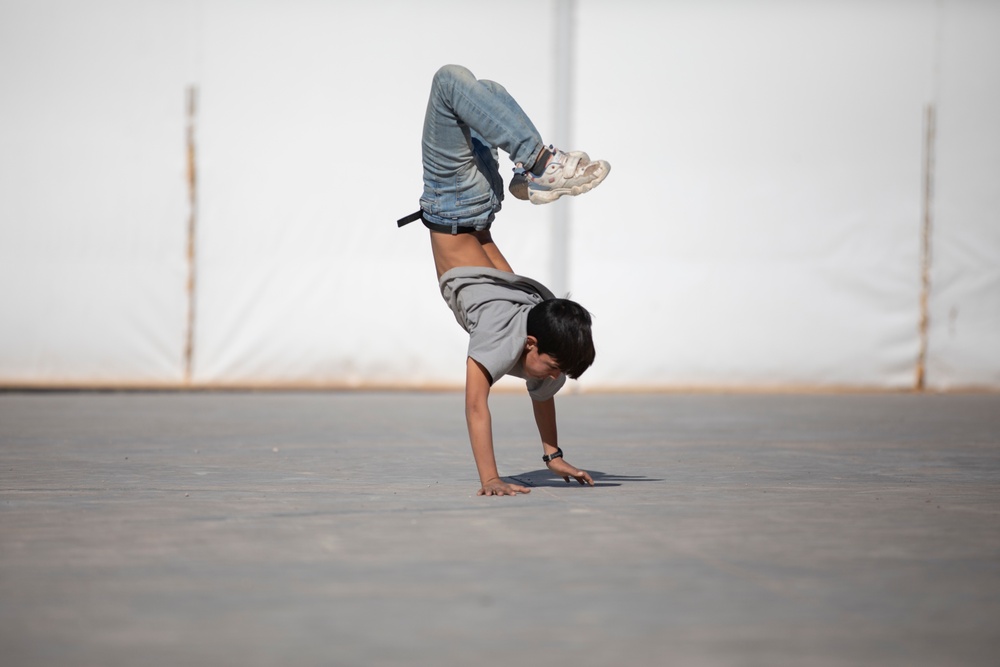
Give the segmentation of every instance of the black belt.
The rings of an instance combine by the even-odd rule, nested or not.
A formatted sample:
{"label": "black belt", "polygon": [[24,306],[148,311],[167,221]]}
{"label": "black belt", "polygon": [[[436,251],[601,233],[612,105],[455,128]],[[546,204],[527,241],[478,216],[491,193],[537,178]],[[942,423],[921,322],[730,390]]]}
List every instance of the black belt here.
{"label": "black belt", "polygon": [[417,220],[422,220],[425,227],[434,231],[450,234],[465,233],[473,233],[477,230],[471,227],[456,227],[453,225],[445,225],[429,221],[423,217],[423,211],[419,210],[398,220],[397,221],[397,226],[402,227]]}
{"label": "black belt", "polygon": [[417,211],[398,220],[397,221],[398,228],[404,226],[419,219],[422,219],[423,215],[422,209]]}

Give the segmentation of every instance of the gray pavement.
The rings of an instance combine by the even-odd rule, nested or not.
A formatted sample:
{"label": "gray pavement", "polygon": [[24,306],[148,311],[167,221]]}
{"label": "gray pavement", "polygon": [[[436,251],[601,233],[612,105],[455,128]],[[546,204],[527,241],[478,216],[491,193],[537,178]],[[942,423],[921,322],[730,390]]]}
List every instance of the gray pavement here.
{"label": "gray pavement", "polygon": [[535,487],[528,497],[481,499],[465,431],[460,393],[0,393],[0,654],[4,666],[349,665],[462,665],[507,662],[549,665],[809,666],[814,665],[997,665],[1000,657],[1000,395],[573,395],[559,398],[561,441],[569,461],[593,472],[596,488],[567,485],[545,473],[526,396],[506,394],[492,398],[500,470]]}

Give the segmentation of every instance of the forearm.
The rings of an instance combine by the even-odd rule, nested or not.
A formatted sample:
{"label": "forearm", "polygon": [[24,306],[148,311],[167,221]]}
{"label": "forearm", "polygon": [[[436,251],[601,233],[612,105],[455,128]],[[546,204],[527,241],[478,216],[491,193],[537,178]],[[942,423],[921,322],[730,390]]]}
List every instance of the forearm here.
{"label": "forearm", "polygon": [[548,455],[554,454],[558,448],[558,437],[556,415],[554,397],[544,401],[532,401],[534,416],[543,448],[543,454]]}
{"label": "forearm", "polygon": [[466,416],[469,436],[481,484],[478,496],[494,496],[515,495],[519,493],[529,493],[530,489],[521,485],[511,484],[500,479],[496,464],[493,445],[491,418],[488,402],[490,387],[489,373],[483,367],[471,358],[467,358],[466,406]]}
{"label": "forearm", "polygon": [[[559,451],[554,398],[546,401],[533,401],[534,416],[542,442],[544,454],[550,457]],[[581,484],[593,486],[594,482],[590,474],[571,465],[564,458],[558,457],[550,460],[546,464],[548,469],[561,477],[568,483],[573,477]]]}
{"label": "forearm", "polygon": [[491,416],[488,405],[484,404],[466,404],[466,417],[470,441],[481,484],[484,484],[492,479],[499,478],[494,452],[492,435]]}
{"label": "forearm", "polygon": [[465,408],[469,437],[481,483],[485,485],[489,481],[499,477],[495,459],[493,444],[491,418],[488,402],[490,390],[488,374],[474,359],[467,358],[467,367]]}

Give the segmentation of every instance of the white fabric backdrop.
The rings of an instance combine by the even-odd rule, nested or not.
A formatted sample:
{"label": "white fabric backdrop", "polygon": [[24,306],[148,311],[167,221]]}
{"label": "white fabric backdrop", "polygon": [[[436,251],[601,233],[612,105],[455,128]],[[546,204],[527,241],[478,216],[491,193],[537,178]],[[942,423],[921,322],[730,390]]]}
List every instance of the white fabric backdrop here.
{"label": "white fabric backdrop", "polygon": [[[415,225],[397,231],[394,219],[415,209],[420,190],[419,132],[430,78],[440,64],[457,61],[508,86],[547,136],[552,134],[554,51],[537,42],[555,33],[552,3],[506,2],[498,19],[495,3],[188,0],[184,2],[2,0],[0,4],[0,193],[0,385],[175,386],[182,383],[186,304],[185,87],[198,85],[198,289],[193,382],[200,386],[461,386],[465,339],[437,293],[425,231]],[[1000,127],[1000,8],[985,2],[645,2],[577,2],[575,146],[612,161],[614,171],[601,189],[576,201],[557,203],[571,208],[570,289],[596,316],[598,362],[575,388],[838,386],[906,389],[914,384],[918,340],[924,106],[937,104],[938,126],[928,387],[1000,386]],[[548,283],[551,210],[509,200],[493,231],[514,269]]]}
{"label": "white fabric backdrop", "polygon": [[[576,226],[575,283],[595,304],[607,337],[627,345],[608,345],[593,382],[617,385],[817,385],[912,386],[918,345],[922,113],[930,91],[933,13],[891,4],[755,2],[749,11],[685,4],[669,12],[659,5],[637,3],[628,14],[609,4],[594,2],[582,16],[581,43],[595,43],[605,34],[619,36],[609,60],[588,49],[581,52],[581,97],[585,99],[613,86],[618,92],[601,107],[581,106],[580,135],[615,152],[619,169],[604,196],[575,206],[590,213]],[[609,235],[607,221],[625,225],[628,233]],[[617,204],[624,198],[635,198],[624,215]],[[637,349],[644,351],[642,362],[629,361]],[[630,118],[627,124],[608,123],[613,118]]]}
{"label": "white fabric backdrop", "polygon": [[91,3],[45,1],[0,1],[0,291],[0,382],[7,384],[139,384],[180,382],[185,310],[184,240],[187,211],[184,177],[184,87],[196,73],[193,67],[197,41],[190,29],[190,5],[183,3],[141,3],[103,0]]}

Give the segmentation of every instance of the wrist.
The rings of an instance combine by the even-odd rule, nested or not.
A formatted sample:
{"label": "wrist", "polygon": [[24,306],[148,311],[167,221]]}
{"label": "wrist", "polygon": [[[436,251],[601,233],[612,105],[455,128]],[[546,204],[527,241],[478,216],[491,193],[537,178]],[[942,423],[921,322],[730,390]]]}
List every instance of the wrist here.
{"label": "wrist", "polygon": [[547,465],[553,461],[558,458],[563,458],[563,453],[561,448],[557,447],[555,452],[551,454],[547,454],[543,455],[542,459]]}

